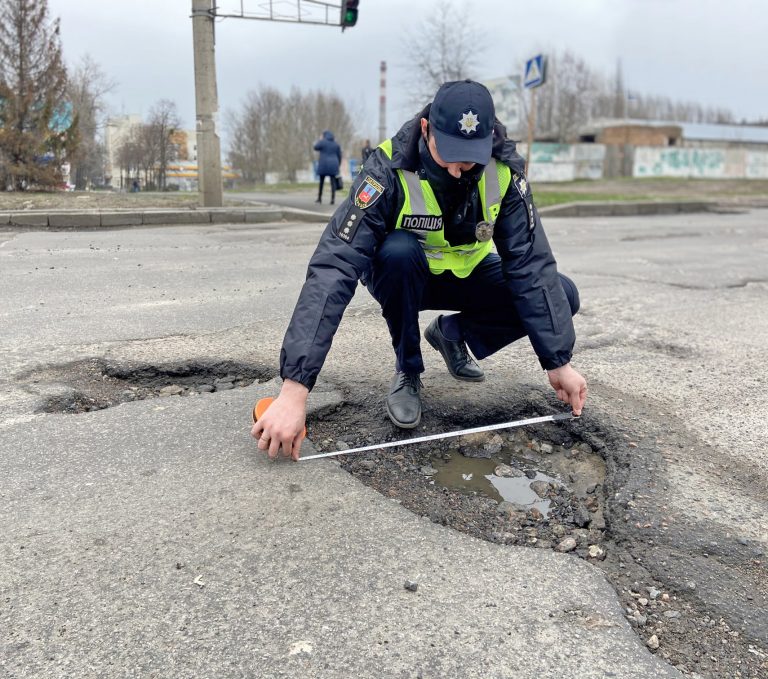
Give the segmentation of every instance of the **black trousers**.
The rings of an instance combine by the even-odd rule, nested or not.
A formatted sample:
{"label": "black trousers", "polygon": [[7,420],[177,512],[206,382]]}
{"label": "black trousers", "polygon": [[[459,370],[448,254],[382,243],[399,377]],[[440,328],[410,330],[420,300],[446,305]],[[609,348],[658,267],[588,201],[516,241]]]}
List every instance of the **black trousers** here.
{"label": "black trousers", "polygon": [[[388,235],[376,253],[367,287],[380,306],[389,328],[396,357],[396,369],[411,373],[422,373],[424,368],[420,346],[419,312],[423,310],[452,310],[460,313],[459,321],[468,347],[477,359],[483,359],[527,334],[518,315],[503,276],[500,257],[495,253],[490,254],[465,278],[459,278],[448,272],[437,275],[430,273],[426,257],[415,235],[404,230],[396,230]],[[567,276],[559,275],[573,314],[577,312],[580,304],[577,287]]]}
{"label": "black trousers", "polygon": [[325,179],[327,176],[329,180],[329,184],[331,191],[331,203],[333,204],[335,201],[335,176],[331,175],[320,175],[319,178],[318,201],[322,199],[323,188]]}

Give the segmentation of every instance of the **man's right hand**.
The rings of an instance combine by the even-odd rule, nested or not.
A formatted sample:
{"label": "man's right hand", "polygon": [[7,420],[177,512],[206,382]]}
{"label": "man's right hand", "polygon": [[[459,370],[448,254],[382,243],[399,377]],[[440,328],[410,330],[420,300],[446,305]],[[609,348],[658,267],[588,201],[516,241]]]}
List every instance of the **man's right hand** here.
{"label": "man's right hand", "polygon": [[566,364],[558,368],[547,370],[548,376],[551,386],[555,389],[558,399],[570,405],[575,416],[580,416],[587,397],[587,386],[586,381],[583,376],[576,371],[570,364]]}
{"label": "man's right hand", "polygon": [[266,452],[271,459],[275,459],[281,451],[284,456],[298,460],[301,444],[304,437],[306,417],[306,403],[309,391],[303,384],[290,380],[285,380],[279,395],[272,403],[265,412],[254,424],[251,431],[251,435],[258,440],[258,449]]}

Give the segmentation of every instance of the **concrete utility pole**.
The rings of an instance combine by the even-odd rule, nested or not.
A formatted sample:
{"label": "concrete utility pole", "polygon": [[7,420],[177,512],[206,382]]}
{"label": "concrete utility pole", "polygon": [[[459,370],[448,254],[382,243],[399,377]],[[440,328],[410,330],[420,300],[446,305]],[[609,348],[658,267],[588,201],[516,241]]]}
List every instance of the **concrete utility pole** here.
{"label": "concrete utility pole", "polygon": [[215,45],[214,24],[215,0],[192,0],[192,8],[196,109],[197,150],[199,198],[202,207],[221,207],[223,203],[221,158],[220,153],[220,141],[215,128],[215,116],[218,110],[215,58]]}

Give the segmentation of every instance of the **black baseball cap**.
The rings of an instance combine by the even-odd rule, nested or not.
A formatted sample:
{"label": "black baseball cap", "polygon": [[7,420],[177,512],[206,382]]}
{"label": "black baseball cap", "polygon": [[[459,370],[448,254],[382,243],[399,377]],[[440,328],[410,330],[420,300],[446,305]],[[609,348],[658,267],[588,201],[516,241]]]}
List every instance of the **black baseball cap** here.
{"label": "black baseball cap", "polygon": [[430,128],[434,136],[438,153],[445,162],[472,162],[487,166],[491,157],[493,141],[493,128],[495,116],[494,104],[490,93],[486,87],[479,83],[471,80],[445,82],[438,90],[430,107],[429,120]]}

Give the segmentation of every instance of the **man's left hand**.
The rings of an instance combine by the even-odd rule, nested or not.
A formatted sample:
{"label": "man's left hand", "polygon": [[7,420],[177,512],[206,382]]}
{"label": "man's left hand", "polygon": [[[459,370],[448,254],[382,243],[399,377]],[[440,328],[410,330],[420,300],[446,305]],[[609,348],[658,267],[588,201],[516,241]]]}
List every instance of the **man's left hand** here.
{"label": "man's left hand", "polygon": [[558,368],[547,371],[550,383],[554,389],[559,400],[571,405],[572,411],[575,416],[580,416],[587,397],[587,386],[585,378],[568,363]]}

